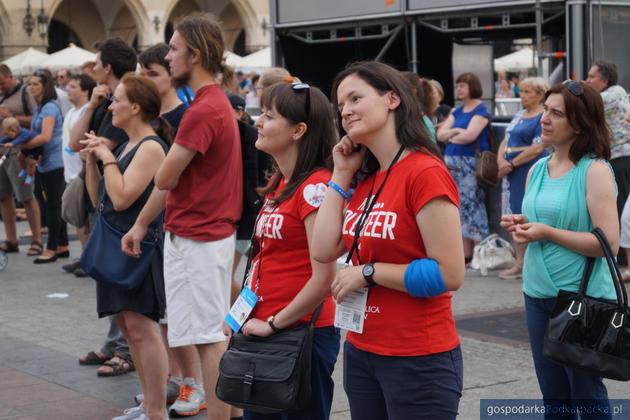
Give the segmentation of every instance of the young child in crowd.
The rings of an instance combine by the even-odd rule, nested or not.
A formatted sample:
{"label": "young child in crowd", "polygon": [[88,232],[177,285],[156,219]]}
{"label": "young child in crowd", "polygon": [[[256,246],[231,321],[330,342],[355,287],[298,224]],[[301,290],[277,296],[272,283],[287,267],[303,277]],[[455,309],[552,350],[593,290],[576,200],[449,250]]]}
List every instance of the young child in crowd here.
{"label": "young child in crowd", "polygon": [[[0,138],[0,142],[6,150],[27,143],[38,134],[21,127],[17,119],[10,117],[2,120],[2,131],[5,135]],[[43,151],[43,147],[37,147],[32,149],[22,149],[18,155],[18,159],[21,169],[18,175],[20,179],[25,178],[24,183],[28,185],[32,184],[35,176],[36,164]]]}

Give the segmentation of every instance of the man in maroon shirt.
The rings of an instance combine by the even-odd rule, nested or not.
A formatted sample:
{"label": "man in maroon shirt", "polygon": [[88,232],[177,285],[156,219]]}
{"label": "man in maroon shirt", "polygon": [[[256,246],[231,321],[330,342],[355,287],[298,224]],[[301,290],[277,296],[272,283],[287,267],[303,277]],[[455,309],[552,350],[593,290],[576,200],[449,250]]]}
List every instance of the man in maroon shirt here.
{"label": "man in maroon shirt", "polygon": [[209,14],[194,14],[181,21],[176,27],[169,44],[170,49],[167,57],[173,78],[187,83],[195,93],[195,99],[181,121],[175,141],[155,178],[156,189],[140,214],[134,226],[123,239],[123,249],[130,255],[138,255],[140,239],[144,238],[146,227],[165,207],[165,231],[164,268],[169,330],[169,345],[173,347],[196,345],[202,365],[209,420],[228,419],[229,407],[217,399],[214,390],[218,374],[218,363],[227,346],[222,329],[223,319],[229,308],[231,274],[235,243],[236,226],[241,216],[242,198],[242,164],[238,127],[231,113],[231,105],[215,79],[215,75],[223,71],[222,60],[224,50],[220,26]]}

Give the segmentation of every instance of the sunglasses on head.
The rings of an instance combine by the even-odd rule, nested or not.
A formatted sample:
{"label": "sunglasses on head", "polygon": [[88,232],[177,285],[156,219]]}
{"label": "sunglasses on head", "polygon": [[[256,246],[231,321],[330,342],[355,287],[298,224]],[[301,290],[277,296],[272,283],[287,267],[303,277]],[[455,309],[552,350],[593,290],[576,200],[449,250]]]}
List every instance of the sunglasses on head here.
{"label": "sunglasses on head", "polygon": [[306,116],[308,119],[310,112],[311,105],[310,98],[310,85],[309,85],[305,83],[294,83],[291,85],[294,92],[299,93],[304,92],[306,93],[305,110]]}
{"label": "sunglasses on head", "polygon": [[575,96],[579,96],[583,94],[583,87],[581,83],[581,82],[576,81],[572,80],[565,80],[562,84],[569,92]]}

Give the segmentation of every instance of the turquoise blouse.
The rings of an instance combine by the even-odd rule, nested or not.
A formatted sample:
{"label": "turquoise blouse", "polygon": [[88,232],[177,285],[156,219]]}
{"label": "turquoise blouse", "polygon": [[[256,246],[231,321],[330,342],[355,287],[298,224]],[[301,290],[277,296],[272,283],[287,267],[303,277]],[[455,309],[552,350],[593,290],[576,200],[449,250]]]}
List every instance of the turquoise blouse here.
{"label": "turquoise blouse", "polygon": [[[559,178],[550,178],[548,170],[549,157],[542,158],[533,167],[528,187],[523,200],[522,211],[530,222],[540,222],[556,228],[580,232],[589,232],[593,230],[592,221],[588,211],[586,197],[586,178],[588,167],[596,159],[585,155],[576,166]],[[528,244],[525,256],[523,272],[523,292],[528,296],[535,298],[551,298],[556,297],[560,289],[574,292],[578,291],[587,258],[552,241],[536,241]],[[604,258],[598,258],[595,264],[587,292],[588,296],[610,299],[616,299],[615,289],[609,270]]]}

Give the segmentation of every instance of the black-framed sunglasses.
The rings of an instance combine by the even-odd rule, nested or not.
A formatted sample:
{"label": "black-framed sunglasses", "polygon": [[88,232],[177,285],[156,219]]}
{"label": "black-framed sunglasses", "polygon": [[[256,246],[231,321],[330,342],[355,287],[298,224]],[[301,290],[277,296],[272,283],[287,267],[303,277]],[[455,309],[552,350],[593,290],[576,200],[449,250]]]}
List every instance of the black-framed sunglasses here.
{"label": "black-framed sunglasses", "polygon": [[566,80],[562,83],[563,87],[564,85],[568,91],[575,96],[579,96],[583,94],[583,87],[581,83],[581,82],[576,81],[572,80]]}
{"label": "black-framed sunglasses", "polygon": [[306,92],[305,109],[306,117],[308,118],[310,114],[311,103],[310,100],[310,85],[309,85],[305,83],[293,83],[292,86],[293,91],[297,93]]}

